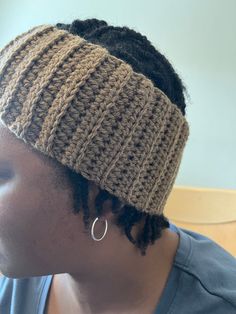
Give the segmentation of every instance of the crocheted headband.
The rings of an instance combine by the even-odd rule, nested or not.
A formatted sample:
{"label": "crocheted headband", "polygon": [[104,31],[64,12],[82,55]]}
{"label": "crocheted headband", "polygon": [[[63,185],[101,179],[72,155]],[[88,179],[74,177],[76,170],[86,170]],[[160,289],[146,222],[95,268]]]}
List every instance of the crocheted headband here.
{"label": "crocheted headband", "polygon": [[135,72],[129,64],[110,54],[105,47],[88,42],[83,38],[51,25],[39,25],[18,36],[8,43],[0,52],[0,118],[6,127],[18,137],[46,155],[57,160],[116,196],[125,203],[134,206],[139,210],[151,214],[161,214],[178,172],[183,150],[189,134],[188,123],[178,107],[144,75]]}

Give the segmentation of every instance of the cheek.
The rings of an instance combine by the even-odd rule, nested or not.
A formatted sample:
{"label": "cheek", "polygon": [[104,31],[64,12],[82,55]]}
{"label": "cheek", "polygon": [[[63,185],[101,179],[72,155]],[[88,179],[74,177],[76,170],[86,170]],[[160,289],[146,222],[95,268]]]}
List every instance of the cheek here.
{"label": "cheek", "polygon": [[45,182],[37,182],[37,186],[21,181],[21,184],[16,184],[3,193],[0,186],[0,268],[8,267],[15,270],[20,268],[29,270],[33,267],[35,271],[46,269],[52,271],[51,267],[57,263],[60,265],[66,265],[69,256],[76,251],[79,246],[81,251],[85,245],[86,236],[80,233],[83,226],[82,219],[78,221],[78,216],[73,216],[70,210],[73,202],[71,201],[68,193],[55,190],[50,185]]}
{"label": "cheek", "polygon": [[34,214],[37,214],[34,211],[35,204],[33,201],[32,197],[34,197],[34,192],[32,196],[32,191],[28,194],[22,185],[20,188],[16,187],[10,188],[4,193],[0,193],[0,227],[1,225],[0,233],[1,235],[7,233],[11,232],[12,233],[21,231],[21,234],[25,230],[32,228],[32,222],[31,220]]}
{"label": "cheek", "polygon": [[24,254],[29,254],[33,250],[37,250],[35,245],[38,238],[41,238],[41,241],[44,241],[44,237],[46,238],[45,230],[47,226],[48,217],[45,217],[44,199],[40,190],[22,183],[21,184],[9,186],[9,188],[4,191],[0,190],[0,253],[4,253],[10,257]]}

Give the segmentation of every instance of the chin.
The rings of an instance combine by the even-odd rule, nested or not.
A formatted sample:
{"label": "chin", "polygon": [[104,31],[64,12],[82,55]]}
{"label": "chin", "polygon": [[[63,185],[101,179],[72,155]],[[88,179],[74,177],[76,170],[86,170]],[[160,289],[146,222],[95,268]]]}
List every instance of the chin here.
{"label": "chin", "polygon": [[18,267],[18,269],[9,268],[9,265],[5,270],[4,267],[0,267],[0,277],[3,276],[13,279],[18,279],[30,277],[30,276],[26,271],[24,272],[20,271]]}

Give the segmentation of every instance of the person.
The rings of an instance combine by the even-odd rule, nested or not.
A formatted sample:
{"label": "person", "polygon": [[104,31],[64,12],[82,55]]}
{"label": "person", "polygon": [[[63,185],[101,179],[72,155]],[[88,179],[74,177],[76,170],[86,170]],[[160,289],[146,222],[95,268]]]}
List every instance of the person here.
{"label": "person", "polygon": [[171,64],[151,43],[145,36],[129,28],[108,25],[106,21],[95,19],[76,20],[70,24],[38,25],[14,38],[0,51],[0,271],[0,312],[6,314],[70,314],[75,313],[102,314],[157,314],[236,313],[236,259],[212,240],[198,233],[177,227],[164,216],[163,210],[176,178],[189,133],[189,127],[185,114],[187,90]]}

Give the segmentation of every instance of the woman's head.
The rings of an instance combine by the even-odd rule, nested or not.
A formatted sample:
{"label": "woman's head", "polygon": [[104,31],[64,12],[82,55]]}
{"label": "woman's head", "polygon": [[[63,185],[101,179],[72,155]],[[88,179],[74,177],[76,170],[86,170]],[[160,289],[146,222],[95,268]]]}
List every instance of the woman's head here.
{"label": "woman's head", "polygon": [[[74,208],[71,183],[66,178],[64,169],[55,161],[32,149],[22,141],[18,139],[0,122],[0,214],[0,269],[3,274],[9,277],[24,277],[42,275],[52,273],[74,272],[81,275],[95,270],[97,265],[104,259],[104,265],[108,270],[110,260],[114,259],[114,253],[119,260],[118,251],[131,249],[132,244],[124,239],[124,247],[117,247],[117,239],[121,236],[118,229],[115,225],[110,210],[111,202],[104,203],[104,215],[109,224],[109,231],[103,241],[96,243],[85,230],[81,211],[75,216],[73,212]],[[98,189],[92,182],[88,199],[89,207],[95,212],[94,204]],[[96,233],[102,233],[105,226],[97,224]]]}
{"label": "woman's head", "polygon": [[[98,61],[104,57],[102,49],[97,57],[90,60],[99,71],[89,71],[88,61],[83,63],[83,59],[92,51],[88,45],[78,56],[77,64],[81,64],[77,73],[69,83],[76,90],[74,94],[63,88],[63,83],[75,69],[75,62],[70,69],[63,66],[73,58],[71,51],[75,54],[77,42],[72,40],[63,46],[64,33],[62,32],[56,46],[52,46],[56,41],[48,40],[48,46],[42,44],[47,40],[47,31],[37,36],[25,35],[24,47],[12,42],[3,50],[1,58],[5,55],[7,61],[1,63],[0,86],[1,95],[7,96],[7,106],[2,101],[1,144],[3,148],[0,160],[13,160],[17,165],[17,170],[9,169],[15,176],[11,178],[3,179],[1,200],[2,248],[6,255],[2,257],[3,265],[19,265],[19,274],[24,273],[23,267],[32,260],[32,275],[35,269],[43,271],[45,265],[49,265],[48,272],[63,272],[60,266],[50,269],[50,257],[54,258],[61,265],[66,265],[65,256],[78,249],[85,258],[80,260],[85,268],[85,259],[93,257],[91,249],[98,255],[105,251],[107,245],[94,243],[90,236],[89,229],[92,219],[98,216],[103,216],[109,220],[107,238],[112,239],[115,247],[117,236],[122,234],[127,241],[124,245],[124,250],[135,244],[144,254],[146,247],[162,236],[162,230],[169,227],[169,223],[161,211],[156,213],[134,206],[134,198],[130,202],[114,193],[102,188],[96,180],[90,180],[78,171],[74,171],[73,166],[78,165],[82,168],[85,163],[79,164],[74,150],[67,149],[63,159],[57,158],[62,142],[66,145],[73,143],[70,147],[82,147],[86,154],[86,143],[94,130],[92,120],[86,122],[86,107],[80,104],[90,105],[99,103],[101,107],[93,106],[94,125],[100,126],[103,120],[99,120],[98,110],[105,110],[104,100],[109,99],[107,106],[116,104],[118,110],[112,111],[118,123],[111,128],[112,139],[118,140],[109,153],[111,157],[123,139],[115,136],[120,122],[128,126],[123,131],[123,137],[133,130],[131,126],[136,120],[129,116],[129,120],[124,120],[129,111],[128,104],[134,102],[133,86],[129,69],[125,66],[120,73],[125,76],[114,89],[105,84],[114,75],[115,63],[107,67],[105,62]],[[159,141],[157,146],[165,148],[159,150],[161,160],[168,156],[170,164],[163,163],[164,168],[170,169],[171,162],[175,167],[171,174],[172,180],[167,176],[168,188],[159,188],[164,204],[177,173],[182,150],[188,134],[188,128],[181,119],[180,112],[185,115],[184,87],[180,79],[166,58],[153,47],[146,37],[126,27],[108,26],[106,22],[95,19],[84,20],[76,20],[71,25],[58,23],[56,28],[66,30],[108,50],[110,54],[124,61],[131,66],[133,70],[146,76],[180,109],[177,113],[180,124],[173,128],[167,119],[170,109],[166,110],[165,123],[159,136],[169,133],[169,143]],[[35,142],[34,136],[42,131],[41,119],[47,127],[51,122],[46,117],[53,102],[60,93],[57,103],[60,108],[67,102],[67,111],[56,112],[59,118],[53,125],[55,142],[51,141],[53,132],[46,127]],[[159,115],[167,106],[167,102],[161,93],[154,99],[152,86],[145,82],[146,94],[140,92],[139,97],[147,97],[146,101],[151,102],[155,99],[160,101]],[[147,183],[155,172],[145,172],[144,154],[139,154],[139,166],[143,166],[143,176]],[[34,59],[33,43],[42,43],[40,50],[40,58]],[[82,130],[79,137],[72,137],[79,123],[89,131],[85,134]],[[49,62],[60,49],[68,50],[63,57],[54,58],[54,62]],[[97,154],[89,156],[92,151],[87,150],[88,158],[97,160],[102,151],[97,150]],[[161,161],[156,157],[148,160],[146,155],[146,159],[152,166]],[[102,159],[96,166],[97,174],[107,160]],[[126,87],[125,82],[130,82],[122,98],[116,97],[117,89],[121,95]],[[175,142],[176,137],[171,137],[171,131],[179,134],[180,142]],[[13,77],[16,68],[21,70],[20,78]],[[75,119],[79,104],[82,111],[79,119]],[[129,155],[131,162],[137,162],[136,155]],[[146,145],[150,152],[155,150],[148,141]],[[121,149],[109,161],[114,163]],[[44,152],[42,139],[49,145]],[[123,179],[128,170],[123,166]],[[54,155],[50,154],[49,146],[54,149]],[[80,138],[83,139],[84,146],[79,146]],[[19,120],[17,115],[21,112],[23,120]],[[104,126],[109,126],[108,120],[104,119]],[[8,48],[15,45],[13,54]],[[1,270],[11,273],[10,267]],[[47,72],[43,62],[47,59]],[[108,148],[110,138],[105,137]],[[157,108],[150,112],[157,115]],[[24,108],[24,116],[22,112],[23,104],[27,103]],[[11,93],[10,85],[16,89]],[[93,143],[99,147],[95,137]],[[183,133],[177,133],[177,126]],[[114,248],[110,250],[111,257],[114,252]],[[55,118],[55,110],[50,116]],[[136,124],[136,132],[141,131]],[[140,132],[140,140],[145,139]],[[32,97],[26,97],[30,91]],[[156,173],[163,168],[156,168]],[[148,117],[144,113],[143,120]],[[102,87],[105,92],[100,94]],[[12,134],[11,129],[19,138]],[[69,159],[74,154],[75,159]],[[143,188],[139,186],[140,194]],[[101,234],[104,228],[101,224]],[[5,123],[11,128],[6,128]],[[84,48],[82,40],[80,44]],[[182,130],[179,126],[185,126]],[[155,184],[151,186],[153,191]]]}

